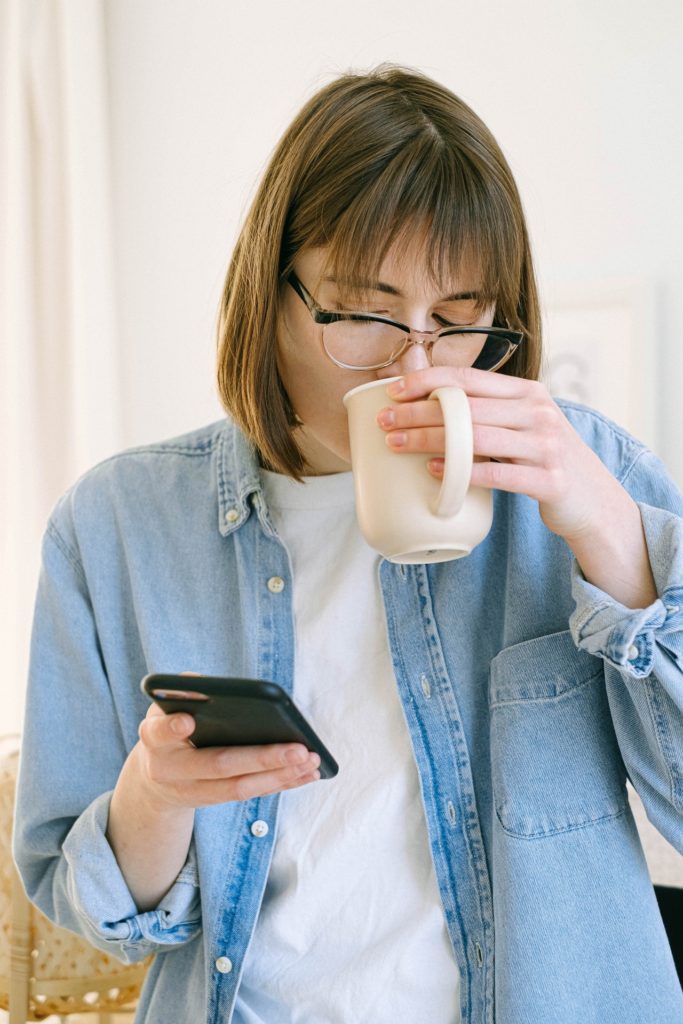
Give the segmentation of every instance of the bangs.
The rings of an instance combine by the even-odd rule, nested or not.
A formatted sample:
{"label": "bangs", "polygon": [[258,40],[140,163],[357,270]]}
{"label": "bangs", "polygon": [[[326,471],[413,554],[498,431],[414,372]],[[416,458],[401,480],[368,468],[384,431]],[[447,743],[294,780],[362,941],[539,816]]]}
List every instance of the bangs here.
{"label": "bangs", "polygon": [[455,281],[478,293],[477,314],[494,304],[509,311],[519,293],[523,251],[519,243],[519,226],[511,222],[509,197],[473,164],[457,157],[434,133],[426,131],[410,140],[355,197],[331,224],[324,215],[321,220],[325,228],[315,243],[330,248],[326,269],[339,281],[344,281],[344,299],[353,306],[359,303],[363,284],[379,280],[380,268],[390,249],[403,265],[419,253],[428,279],[439,290],[450,291]]}
{"label": "bangs", "polygon": [[218,385],[223,406],[257,450],[263,465],[301,481],[308,465],[296,429],[302,424],[280,376],[278,349],[286,282],[298,253],[313,249],[325,250],[326,264],[321,276],[332,276],[345,306],[362,312],[361,299],[377,281],[388,256],[444,296],[464,290],[473,293],[467,312],[476,306],[475,316],[495,306],[493,324],[521,331],[525,340],[498,372],[531,380],[538,379],[541,361],[541,319],[530,245],[521,202],[512,173],[493,135],[471,108],[449,90],[419,72],[387,64],[363,73],[347,72],[312,96],[289,126],[276,147],[252,203],[228,269],[218,314]]}

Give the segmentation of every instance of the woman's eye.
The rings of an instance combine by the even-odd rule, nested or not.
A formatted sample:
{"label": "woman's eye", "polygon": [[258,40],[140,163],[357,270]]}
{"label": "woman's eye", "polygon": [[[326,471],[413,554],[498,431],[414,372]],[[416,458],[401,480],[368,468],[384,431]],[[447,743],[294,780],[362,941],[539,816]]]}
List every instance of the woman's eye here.
{"label": "woman's eye", "polygon": [[358,312],[387,317],[390,316],[390,311],[385,309],[380,309],[380,310],[369,308],[361,304],[344,304],[336,302],[332,304],[330,308],[336,312]]}
{"label": "woman's eye", "polygon": [[476,314],[469,310],[467,313],[451,313],[447,315],[439,313],[433,313],[433,319],[442,326],[468,326],[473,324],[476,319]]}
{"label": "woman's eye", "polygon": [[465,326],[469,321],[465,318],[454,316],[446,317],[441,314],[434,314],[433,319],[442,326]]}

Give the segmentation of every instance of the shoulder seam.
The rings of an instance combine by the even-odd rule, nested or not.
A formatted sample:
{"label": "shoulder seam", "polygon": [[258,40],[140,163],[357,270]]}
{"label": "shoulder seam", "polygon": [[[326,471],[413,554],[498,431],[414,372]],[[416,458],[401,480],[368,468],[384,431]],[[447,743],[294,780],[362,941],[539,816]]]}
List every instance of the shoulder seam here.
{"label": "shoulder seam", "polygon": [[213,439],[207,443],[191,447],[162,444],[156,444],[131,448],[111,455],[96,465],[101,466],[107,463],[132,456],[148,454],[173,454],[187,456],[203,456],[211,453],[214,449],[217,442]]}
{"label": "shoulder seam", "polygon": [[625,469],[623,475],[619,478],[619,482],[623,484],[632,472],[636,465],[650,450],[643,446],[639,451],[636,452],[635,456],[630,463]]}
{"label": "shoulder seam", "polygon": [[600,411],[566,399],[555,399],[560,408],[567,407],[580,415],[584,415],[591,419],[600,421],[613,436],[617,437],[629,446],[631,458],[625,459],[616,478],[619,482],[623,484],[640,458],[649,452],[646,445]]}
{"label": "shoulder seam", "polygon": [[50,520],[47,525],[46,531],[46,535],[52,539],[56,546],[78,574],[84,584],[87,584],[83,567],[79,558],[71,549],[59,532],[54,522]]}

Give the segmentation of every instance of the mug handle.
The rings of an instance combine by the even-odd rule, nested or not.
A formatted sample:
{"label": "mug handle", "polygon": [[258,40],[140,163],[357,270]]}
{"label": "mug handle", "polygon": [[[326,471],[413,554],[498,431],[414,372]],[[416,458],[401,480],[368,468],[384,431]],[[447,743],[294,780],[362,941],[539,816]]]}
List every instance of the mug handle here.
{"label": "mug handle", "polygon": [[441,487],[432,507],[433,514],[444,517],[451,517],[459,512],[469,487],[473,461],[473,436],[471,414],[468,400],[465,392],[458,387],[449,386],[435,389],[429,397],[440,402],[444,416],[445,430],[445,450],[444,471]]}

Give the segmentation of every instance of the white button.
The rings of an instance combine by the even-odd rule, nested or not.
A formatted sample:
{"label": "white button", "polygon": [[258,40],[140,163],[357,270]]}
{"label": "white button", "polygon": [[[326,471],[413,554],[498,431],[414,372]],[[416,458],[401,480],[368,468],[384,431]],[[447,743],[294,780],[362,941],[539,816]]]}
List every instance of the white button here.
{"label": "white button", "polygon": [[679,610],[679,606],[677,605],[665,605],[666,609],[669,614],[673,614]]}
{"label": "white button", "polygon": [[269,579],[267,583],[268,589],[273,593],[279,593],[283,590],[285,586],[285,582],[282,578],[278,576],[274,576]]}
{"label": "white button", "polygon": [[630,661],[634,661],[638,658],[639,654],[638,649],[636,645],[631,645],[628,650],[627,654]]}
{"label": "white button", "polygon": [[218,971],[223,974],[227,974],[231,972],[233,965],[231,960],[228,957],[222,956],[215,961],[215,966]]}
{"label": "white button", "polygon": [[236,522],[239,517],[239,513],[236,509],[232,508],[227,511],[225,517],[227,522],[232,523]]}
{"label": "white button", "polygon": [[266,821],[260,820],[256,820],[251,826],[251,833],[256,837],[263,837],[267,835],[269,830],[269,827]]}

